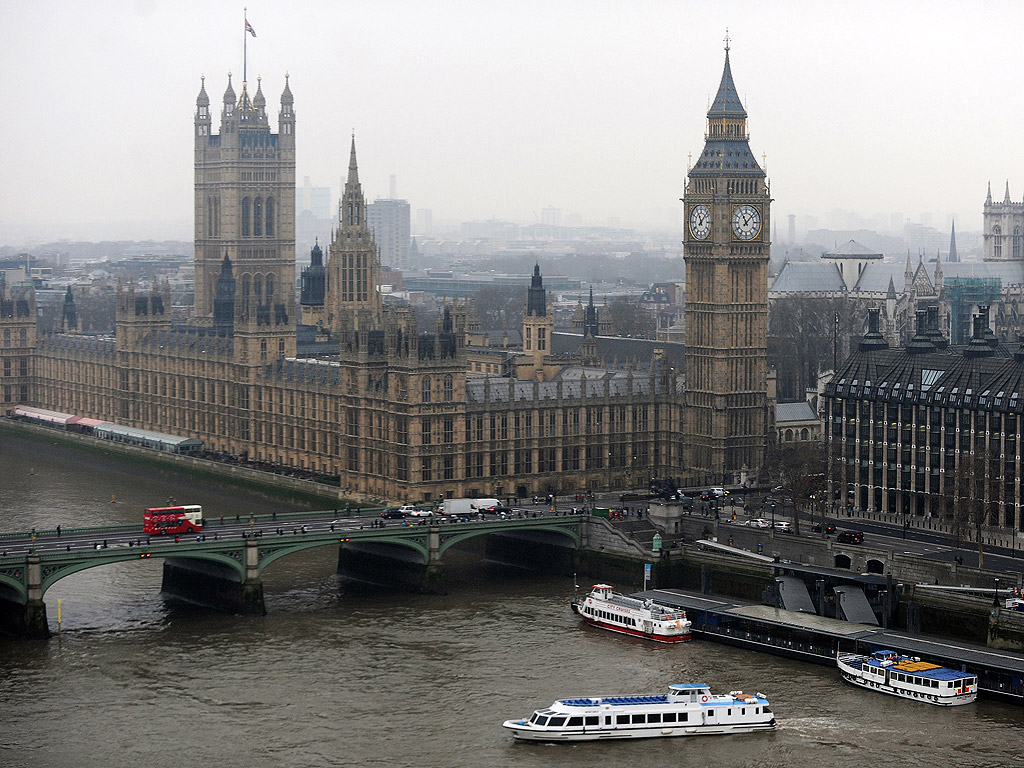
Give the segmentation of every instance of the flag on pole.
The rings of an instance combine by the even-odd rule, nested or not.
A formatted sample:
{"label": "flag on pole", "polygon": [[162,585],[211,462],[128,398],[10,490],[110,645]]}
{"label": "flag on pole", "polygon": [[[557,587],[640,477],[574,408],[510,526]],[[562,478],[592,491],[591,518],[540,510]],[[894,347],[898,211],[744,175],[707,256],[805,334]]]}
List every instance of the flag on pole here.
{"label": "flag on pole", "polygon": [[250,23],[246,19],[245,24],[245,31],[251,34],[254,38],[257,36],[253,28]]}

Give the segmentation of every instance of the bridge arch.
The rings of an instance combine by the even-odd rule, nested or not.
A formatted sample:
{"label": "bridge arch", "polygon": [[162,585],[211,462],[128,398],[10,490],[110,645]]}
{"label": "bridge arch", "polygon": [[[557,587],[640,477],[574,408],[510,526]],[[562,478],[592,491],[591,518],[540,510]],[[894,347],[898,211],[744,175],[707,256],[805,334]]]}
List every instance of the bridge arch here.
{"label": "bridge arch", "polygon": [[883,574],[885,571],[885,565],[884,561],[876,558],[867,559],[866,566],[866,573]]}
{"label": "bridge arch", "polygon": [[846,554],[841,553],[834,556],[834,568],[850,569],[852,566],[852,558]]}
{"label": "bridge arch", "polygon": [[[551,538],[568,538],[575,549],[581,545],[581,536],[578,526],[568,527],[564,525],[553,524],[549,526],[531,526],[528,532],[524,532],[520,535],[529,534],[532,539],[539,533]],[[472,530],[468,531],[462,531],[443,539],[439,548],[439,555],[443,554],[449,548],[470,538],[500,532],[492,530]],[[506,533],[500,531],[505,535],[513,535],[517,532],[514,529]]]}
{"label": "bridge arch", "polygon": [[299,541],[293,544],[287,543],[275,548],[272,544],[268,547],[261,546],[261,550],[268,552],[260,558],[258,567],[261,574],[270,564],[280,559],[302,551],[327,546],[343,546],[347,543],[375,543],[401,547],[415,551],[422,558],[422,562],[427,563],[429,556],[429,549],[426,543],[414,538],[394,538],[383,535],[377,536],[361,536],[357,538],[340,537],[327,541]]}
{"label": "bridge arch", "polygon": [[44,597],[46,591],[57,582],[66,577],[81,571],[117,562],[136,561],[146,559],[157,558],[165,560],[172,557],[176,559],[196,559],[214,562],[228,568],[239,576],[239,581],[244,580],[245,570],[243,564],[238,560],[226,554],[219,552],[190,552],[186,554],[180,554],[168,552],[159,554],[127,552],[123,555],[106,556],[101,559],[94,560],[90,559],[64,565],[56,564],[43,567],[41,585],[41,592]]}

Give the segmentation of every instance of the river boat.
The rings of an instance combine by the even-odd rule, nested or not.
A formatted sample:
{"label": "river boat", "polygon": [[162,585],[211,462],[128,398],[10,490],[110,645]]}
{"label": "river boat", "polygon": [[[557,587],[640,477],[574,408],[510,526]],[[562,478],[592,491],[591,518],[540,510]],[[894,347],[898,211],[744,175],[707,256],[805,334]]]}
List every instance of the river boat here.
{"label": "river boat", "polygon": [[683,642],[691,639],[691,624],[683,610],[659,604],[651,600],[630,597],[614,592],[612,586],[605,584],[596,584],[585,598],[572,600],[572,608],[589,625],[612,631],[665,643]]}
{"label": "river boat", "polygon": [[976,700],[978,689],[977,676],[924,661],[917,657],[902,656],[891,650],[879,650],[870,655],[850,654],[837,654],[837,664],[844,680],[854,685],[883,693],[941,706],[953,706],[971,703]]}
{"label": "river boat", "polygon": [[726,695],[713,695],[705,683],[672,683],[665,694],[570,698],[557,700],[548,707],[536,711],[528,718],[504,721],[503,727],[510,730],[516,740],[551,742],[731,734],[773,729],[775,725],[774,715],[765,696],[734,691]]}

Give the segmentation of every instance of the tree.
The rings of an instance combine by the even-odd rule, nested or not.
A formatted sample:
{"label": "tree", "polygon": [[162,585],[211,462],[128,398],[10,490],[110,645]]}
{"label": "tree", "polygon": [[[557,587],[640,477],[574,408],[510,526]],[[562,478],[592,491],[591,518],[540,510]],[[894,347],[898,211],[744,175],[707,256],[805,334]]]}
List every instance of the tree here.
{"label": "tree", "polygon": [[475,308],[483,330],[520,330],[522,326],[524,307],[526,292],[522,287],[493,285],[483,288],[476,293],[474,297]]}
{"label": "tree", "polygon": [[776,494],[781,497],[784,509],[787,499],[791,499],[794,507],[794,532],[800,534],[798,506],[810,506],[824,503],[826,491],[826,459],[824,447],[821,443],[797,443],[777,446],[770,450],[765,467]]}
{"label": "tree", "polygon": [[656,315],[648,311],[641,300],[624,297],[615,297],[607,304],[607,311],[615,334],[619,336],[626,336],[636,338],[652,339],[656,337],[657,325]]}
{"label": "tree", "polygon": [[[842,362],[848,355],[854,338],[862,334],[865,322],[865,311],[844,298],[824,298],[798,295],[774,300],[770,305],[767,349],[768,361],[777,371],[778,394],[782,401],[804,399],[806,389],[816,387],[819,371],[833,369],[833,357]],[[838,329],[835,323],[838,315]]]}
{"label": "tree", "polygon": [[965,533],[967,537],[974,536],[978,547],[978,568],[984,567],[984,554],[982,528],[988,521],[989,508],[995,496],[997,479],[992,471],[992,463],[987,461],[983,453],[962,451],[958,455],[955,470],[945,472],[942,499],[946,519],[950,521],[958,547]]}

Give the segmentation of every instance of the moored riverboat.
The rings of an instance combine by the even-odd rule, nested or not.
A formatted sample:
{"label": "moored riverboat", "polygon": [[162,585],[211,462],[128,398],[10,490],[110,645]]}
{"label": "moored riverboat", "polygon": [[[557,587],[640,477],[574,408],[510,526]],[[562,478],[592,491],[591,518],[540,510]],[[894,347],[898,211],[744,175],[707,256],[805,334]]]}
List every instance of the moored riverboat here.
{"label": "moored riverboat", "polygon": [[891,650],[879,650],[870,655],[852,654],[837,654],[837,664],[844,680],[854,685],[879,692],[941,706],[951,706],[971,703],[976,700],[978,689],[977,676],[924,661],[917,657],[901,656]]}
{"label": "moored riverboat", "polygon": [[614,592],[612,586],[605,584],[596,584],[585,598],[572,601],[572,608],[589,625],[611,631],[666,643],[684,642],[691,639],[691,624],[683,610],[659,604],[651,600],[630,597]]}
{"label": "moored riverboat", "polygon": [[518,740],[551,742],[635,738],[672,737],[742,733],[772,729],[775,725],[774,715],[764,694],[746,694],[737,690],[724,695],[713,695],[705,683],[671,684],[666,694],[570,698],[557,700],[548,707],[536,711],[528,718],[504,721],[503,725]]}

